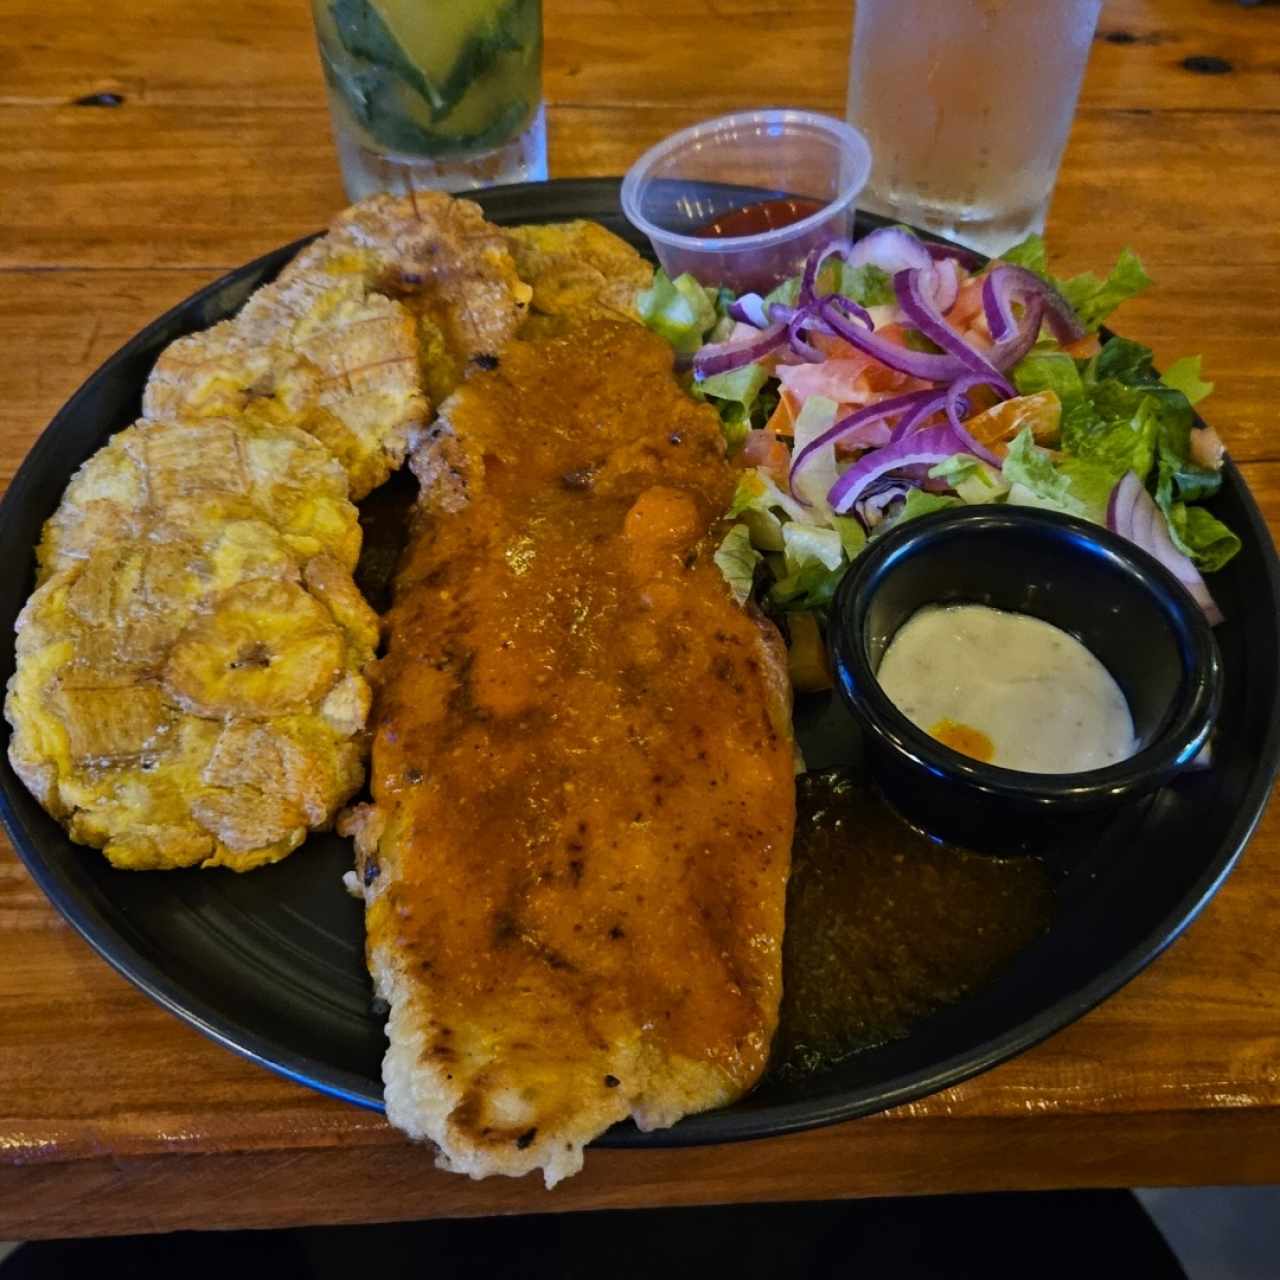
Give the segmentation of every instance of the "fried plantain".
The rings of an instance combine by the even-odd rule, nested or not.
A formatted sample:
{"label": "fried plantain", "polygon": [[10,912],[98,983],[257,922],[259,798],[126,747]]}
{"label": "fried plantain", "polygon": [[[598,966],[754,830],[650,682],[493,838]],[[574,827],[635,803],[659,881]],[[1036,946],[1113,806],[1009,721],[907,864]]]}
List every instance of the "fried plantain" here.
{"label": "fried plantain", "polygon": [[531,337],[561,334],[577,324],[609,319],[640,320],[635,307],[636,292],[650,284],[654,269],[631,246],[599,224],[583,219],[563,223],[523,225],[506,229],[504,235],[521,278],[533,288],[530,310],[521,335]]}
{"label": "fried plantain", "polygon": [[362,201],[337,216],[328,233],[304,249],[281,273],[280,285],[288,288],[314,287],[316,281],[357,279],[366,287],[400,300],[418,320],[419,357],[426,387],[434,403],[439,403],[464,379],[474,359],[496,355],[525,319],[532,290],[520,277],[501,230],[485,220],[479,205],[438,192],[417,191],[402,197],[383,194]]}
{"label": "fried plantain", "polygon": [[41,583],[18,619],[17,670],[10,683],[4,712],[13,726],[9,757],[27,786],[77,841],[102,848],[114,865],[133,869],[225,865],[241,870],[280,859],[301,843],[309,829],[325,826],[362,781],[363,730],[371,699],[365,675],[378,639],[378,624],[349,577],[359,551],[359,526],[342,467],[322,445],[299,429],[244,417],[179,423],[143,421],[117,435],[76,473],[40,544]]}

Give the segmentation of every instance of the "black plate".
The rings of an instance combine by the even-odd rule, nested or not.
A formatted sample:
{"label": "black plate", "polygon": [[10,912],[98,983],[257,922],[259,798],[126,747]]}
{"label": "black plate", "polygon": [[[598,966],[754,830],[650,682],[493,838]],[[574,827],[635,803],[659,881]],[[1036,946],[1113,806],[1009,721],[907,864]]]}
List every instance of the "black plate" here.
{"label": "black plate", "polygon": [[[1226,877],[1264,810],[1280,752],[1280,575],[1268,531],[1237,470],[1230,463],[1214,511],[1243,537],[1244,551],[1212,584],[1228,620],[1217,632],[1228,678],[1214,765],[1119,820],[1096,846],[1056,864],[1058,908],[1053,928],[989,987],[923,1021],[907,1039],[864,1052],[820,1076],[765,1086],[733,1108],[686,1119],[670,1131],[645,1135],[621,1125],[600,1141],[607,1145],[678,1145],[768,1136],[858,1116],[928,1094],[1006,1060],[1076,1019],[1133,977],[1187,926]],[[0,771],[0,816],[30,872],[60,911],[104,958],[154,999],[232,1050],[312,1087],[372,1108],[381,1107],[382,1027],[370,1012],[370,988],[363,964],[362,910],[339,883],[352,858],[346,840],[314,835],[293,858],[245,876],[191,871],[149,875],[114,872],[100,855],[74,845],[23,788],[6,763]],[[157,353],[174,339],[223,319],[283,266],[299,246],[288,246],[234,271],[150,325],[90,377],[38,440],[0,505],[0,541],[14,566],[0,581],[0,625],[9,631],[32,585],[31,550],[75,467],[139,413],[141,389]],[[494,189],[474,196],[497,223],[592,217],[643,248],[620,214],[617,181],[599,178]],[[837,705],[811,699],[797,709],[797,728],[813,768],[841,762],[850,740]],[[12,674],[13,650],[5,645],[0,680]]]}

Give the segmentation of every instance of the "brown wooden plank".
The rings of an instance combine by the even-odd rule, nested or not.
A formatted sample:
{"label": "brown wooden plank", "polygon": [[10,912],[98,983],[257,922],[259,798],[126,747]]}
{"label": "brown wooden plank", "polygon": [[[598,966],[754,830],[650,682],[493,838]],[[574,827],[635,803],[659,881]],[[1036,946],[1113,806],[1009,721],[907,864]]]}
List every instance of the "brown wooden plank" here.
{"label": "brown wooden plank", "polygon": [[[828,0],[750,0],[728,7],[720,0],[671,0],[632,6],[614,0],[545,0],[545,94],[551,104],[677,105],[695,99],[704,113],[776,102],[842,113],[853,4]],[[0,56],[0,104],[61,104],[100,90],[116,91],[129,101],[222,109],[226,107],[288,108],[318,102],[320,76],[307,5],[228,0],[194,16],[180,6],[100,0],[89,22],[77,0],[5,0],[9,40]],[[1266,5],[1246,10],[1234,0],[1107,0],[1082,94],[1085,107],[1159,107],[1165,110],[1233,110],[1256,112],[1280,109],[1280,23]],[[1231,70],[1197,71],[1183,64],[1194,56],[1224,59]]]}
{"label": "brown wooden plank", "polygon": [[[322,104],[267,112],[231,106],[215,114],[146,104],[109,111],[40,106],[0,107],[0,224],[9,230],[0,245],[0,268],[230,267],[317,228],[344,203]],[[1280,225],[1271,215],[1271,183],[1258,170],[1258,156],[1280,154],[1280,113],[1252,116],[1246,129],[1237,113],[1211,112],[1179,117],[1177,130],[1161,114],[1094,110],[1082,112],[1073,130],[1051,218],[1050,232],[1064,269],[1097,265],[1131,242],[1156,266],[1280,265]],[[696,102],[673,107],[573,107],[552,115],[550,133],[552,169],[562,176],[619,173],[645,147],[706,113]],[[287,155],[289,179],[280,181],[280,164]]]}
{"label": "brown wooden plank", "polygon": [[[592,1153],[586,1173],[548,1197],[535,1184],[444,1178],[376,1116],[312,1094],[238,1059],[155,1007],[111,971],[59,920],[5,847],[0,847],[0,1234],[31,1236],[600,1207],[1032,1186],[1280,1180],[1280,960],[1268,943],[1280,904],[1280,817],[1269,813],[1239,869],[1185,938],[1115,999],[1027,1055],[967,1084],[882,1117],[774,1142],[686,1151]],[[38,430],[85,375],[140,325],[223,270],[317,227],[343,203],[305,4],[234,0],[195,12],[156,0],[101,0],[90,19],[74,0],[0,0],[9,38],[0,56],[0,485],[6,482]],[[1127,242],[1138,248],[1161,287],[1122,312],[1121,330],[1154,346],[1161,362],[1198,349],[1220,387],[1209,405],[1274,530],[1280,527],[1280,454],[1273,443],[1277,384],[1274,326],[1280,300],[1280,226],[1272,214],[1274,157],[1280,153],[1280,9],[1221,0],[1108,0],[1051,217],[1050,240],[1062,271],[1101,266]],[[554,173],[615,173],[665,132],[717,111],[779,99],[838,112],[842,105],[851,6],[814,0],[692,0],[634,7],[614,0],[547,0],[546,80]],[[67,105],[103,88],[120,92],[118,108]],[[1194,54],[1228,60],[1231,70],[1211,75],[1183,65]]]}
{"label": "brown wooden plank", "polygon": [[528,1180],[491,1179],[479,1185],[436,1171],[426,1150],[404,1146],[278,1151],[263,1155],[170,1155],[125,1162],[104,1156],[72,1164],[0,1165],[0,1233],[21,1239],[167,1231],[191,1227],[251,1228],[736,1202],[758,1203],[960,1191],[1176,1184],[1178,1170],[1192,1161],[1210,1183],[1265,1183],[1280,1180],[1280,1112],[1242,1108],[1215,1115],[1182,1111],[1122,1120],[1099,1117],[1029,1123],[1024,1115],[994,1119],[878,1117],[819,1132],[763,1142],[681,1150],[592,1152],[584,1172],[548,1193]]}

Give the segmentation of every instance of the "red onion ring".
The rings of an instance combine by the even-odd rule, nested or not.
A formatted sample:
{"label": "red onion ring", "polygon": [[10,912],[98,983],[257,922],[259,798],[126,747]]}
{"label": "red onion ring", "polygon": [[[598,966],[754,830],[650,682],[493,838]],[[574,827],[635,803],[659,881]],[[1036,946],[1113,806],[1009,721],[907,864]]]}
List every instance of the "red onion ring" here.
{"label": "red onion ring", "polygon": [[1141,482],[1134,472],[1128,471],[1114,487],[1109,498],[1106,518],[1108,527],[1114,532],[1126,538],[1131,536],[1134,507],[1137,499],[1137,494],[1143,487]]}
{"label": "red onion ring", "polygon": [[755,293],[746,293],[728,306],[728,315],[735,320],[750,324],[762,331],[768,327],[769,321],[765,311],[762,297]]}
{"label": "red onion ring", "polygon": [[985,376],[975,374],[965,376],[954,381],[947,389],[945,406],[949,422],[955,433],[966,443],[968,452],[998,468],[1001,464],[999,456],[977,440],[962,422],[959,410],[960,401],[967,391],[979,386],[992,384]]}
{"label": "red onion ring", "polygon": [[873,231],[853,245],[847,260],[853,266],[874,265],[891,276],[904,269],[923,269],[931,266],[932,259],[925,245],[914,236],[898,227],[885,227]]}
{"label": "red onion ring", "polygon": [[918,463],[938,463],[963,450],[963,444],[948,425],[921,430],[906,438],[865,455],[840,476],[829,492],[828,499],[835,512],[846,515],[867,486],[881,475],[901,467]]}
{"label": "red onion ring", "polygon": [[804,340],[800,333],[803,328],[816,328],[812,314],[806,310],[798,310],[787,325],[787,336],[791,350],[803,359],[811,363],[822,363],[826,358],[823,352]]}
{"label": "red onion ring", "polygon": [[937,388],[921,393],[924,397],[918,406],[903,416],[895,426],[890,438],[890,443],[895,443],[909,435],[934,414],[945,408],[945,391]]}
{"label": "red onion ring", "polygon": [[1032,297],[1025,306],[1020,328],[1002,343],[997,343],[990,351],[991,363],[1002,371],[1010,369],[1022,359],[1037,341],[1045,311],[1045,305],[1042,299]]}
{"label": "red onion ring", "polygon": [[959,272],[953,260],[942,260],[932,264],[929,269],[933,307],[942,316],[955,305],[959,290]]}
{"label": "red onion ring", "polygon": [[822,265],[829,258],[833,256],[848,259],[854,247],[849,240],[842,238],[835,238],[816,248],[809,254],[805,265],[798,296],[798,304],[802,309],[806,307],[815,299],[817,278]]}
{"label": "red onion ring", "polygon": [[785,343],[788,331],[786,325],[778,324],[763,331],[756,337],[737,343],[709,344],[700,349],[694,358],[693,367],[695,379],[699,381],[708,377],[735,370],[755,362]]}
{"label": "red onion ring", "polygon": [[989,377],[990,384],[1004,391],[1005,396],[1012,396],[1017,393],[994,365],[965,341],[946,321],[933,305],[926,293],[927,279],[924,272],[908,269],[894,276],[894,286],[900,307],[915,327],[926,337],[963,364],[969,371]]}
{"label": "red onion ring", "polygon": [[868,531],[875,527],[885,519],[888,507],[896,501],[905,499],[915,485],[901,479],[884,476],[880,481],[874,482],[865,489],[854,505],[853,513]]}
{"label": "red onion ring", "polygon": [[1026,307],[1032,298],[1039,298],[1044,305],[1044,318],[1060,342],[1068,343],[1083,337],[1086,331],[1068,302],[1054,287],[1025,268],[999,262],[984,279],[982,294],[984,310],[992,336],[998,342],[1007,339],[1017,327],[1012,308],[1013,301],[1021,301]]}
{"label": "red onion ring", "polygon": [[875,336],[869,328],[851,322],[847,314],[857,306],[839,295],[832,295],[821,300],[818,305],[819,315],[829,324],[836,334],[854,346],[872,356],[888,367],[926,381],[946,383],[965,372],[965,366],[953,356],[913,351]]}
{"label": "red onion ring", "polygon": [[794,480],[808,459],[820,448],[842,442],[864,444],[872,447],[888,444],[892,438],[886,431],[880,439],[867,438],[868,429],[880,426],[885,419],[900,413],[907,413],[923,402],[938,398],[936,393],[928,390],[909,393],[862,407],[839,421],[816,437],[795,454],[789,472],[789,482],[795,495]]}
{"label": "red onion ring", "polygon": [[971,272],[978,272],[986,264],[983,256],[974,251],[955,245],[943,244],[932,241],[924,241],[924,246],[930,257],[935,261],[946,259],[954,260]]}
{"label": "red onion ring", "polygon": [[1131,471],[1125,474],[1113,489],[1108,502],[1107,525],[1112,531],[1134,543],[1160,561],[1180,582],[1205,613],[1212,626],[1223,621],[1223,615],[1213,599],[1203,578],[1189,557],[1177,549],[1171,538],[1165,517],[1136,474]]}

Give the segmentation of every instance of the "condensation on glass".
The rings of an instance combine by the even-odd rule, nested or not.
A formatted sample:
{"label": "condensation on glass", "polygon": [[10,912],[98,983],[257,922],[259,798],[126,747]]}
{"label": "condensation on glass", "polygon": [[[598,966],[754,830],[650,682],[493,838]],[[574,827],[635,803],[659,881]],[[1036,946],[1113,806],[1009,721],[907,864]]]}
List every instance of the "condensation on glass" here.
{"label": "condensation on glass", "polygon": [[1101,6],[1101,0],[857,0],[849,83],[848,119],[868,137],[874,164],[862,206],[948,236],[992,254],[1043,228]]}

